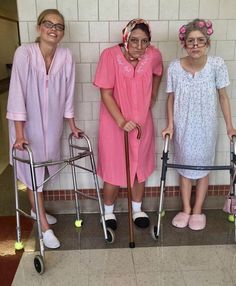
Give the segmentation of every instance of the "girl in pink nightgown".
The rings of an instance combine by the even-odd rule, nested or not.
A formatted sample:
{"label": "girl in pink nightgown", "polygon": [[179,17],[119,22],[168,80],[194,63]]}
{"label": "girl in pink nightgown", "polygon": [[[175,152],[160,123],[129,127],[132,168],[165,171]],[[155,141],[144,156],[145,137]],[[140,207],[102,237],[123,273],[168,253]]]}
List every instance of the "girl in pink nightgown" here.
{"label": "girl in pink nightgown", "polygon": [[[68,121],[71,131],[78,138],[80,130],[75,126],[73,104],[75,73],[74,64],[71,54],[69,50],[58,46],[58,44],[64,36],[64,19],[57,9],[49,9],[44,11],[38,16],[37,29],[39,36],[35,43],[21,46],[15,51],[10,85],[7,112],[7,117],[9,121],[10,145],[10,150],[14,147],[19,150],[23,150],[23,143],[29,144],[33,152],[35,161],[58,160],[60,157],[60,141],[62,134],[64,117]],[[46,247],[51,248],[58,248],[60,243],[48,225],[56,223],[56,218],[46,213],[43,201],[42,186],[38,191],[40,218],[43,235],[43,241]],[[31,180],[28,166],[26,164],[18,163],[17,173],[18,177],[28,188],[28,193],[32,208],[31,215],[35,218],[35,211]],[[45,175],[45,168],[38,168],[36,174],[38,186],[43,182]],[[48,167],[49,175],[53,168]],[[26,152],[22,152],[23,157]]]}
{"label": "girl in pink nightgown", "polygon": [[[149,224],[149,219],[146,213],[141,211],[141,204],[144,192],[145,181],[151,174],[155,167],[155,153],[153,121],[152,117],[151,108],[155,103],[162,74],[162,59],[159,50],[150,45],[151,35],[150,29],[148,23],[142,19],[135,19],[130,21],[123,31],[123,44],[117,45],[111,48],[104,50],[99,61],[94,82],[95,85],[100,88],[102,101],[101,102],[99,127],[98,164],[98,173],[104,181],[104,193],[105,215],[106,224],[113,229],[117,227],[115,214],[113,214],[114,204],[120,186],[126,186],[125,154],[124,151],[124,131],[129,131],[130,166],[130,170],[132,189],[132,197],[133,219],[134,223],[140,227],[147,227]],[[136,128],[137,124],[141,127],[141,139],[137,140],[137,132]]]}

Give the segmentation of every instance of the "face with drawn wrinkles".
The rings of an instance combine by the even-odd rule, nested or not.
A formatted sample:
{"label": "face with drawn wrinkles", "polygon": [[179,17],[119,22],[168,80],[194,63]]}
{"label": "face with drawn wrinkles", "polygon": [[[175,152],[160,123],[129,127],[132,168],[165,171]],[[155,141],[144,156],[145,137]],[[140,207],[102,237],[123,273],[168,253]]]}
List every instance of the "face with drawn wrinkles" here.
{"label": "face with drawn wrinkles", "polygon": [[190,32],[186,40],[185,41],[185,48],[189,56],[195,59],[205,56],[209,44],[206,38],[203,33],[197,30]]}
{"label": "face with drawn wrinkles", "polygon": [[131,33],[129,38],[128,45],[128,49],[129,55],[133,58],[137,59],[144,55],[146,48],[149,46],[150,42],[148,37],[145,32],[140,29],[134,29]]}

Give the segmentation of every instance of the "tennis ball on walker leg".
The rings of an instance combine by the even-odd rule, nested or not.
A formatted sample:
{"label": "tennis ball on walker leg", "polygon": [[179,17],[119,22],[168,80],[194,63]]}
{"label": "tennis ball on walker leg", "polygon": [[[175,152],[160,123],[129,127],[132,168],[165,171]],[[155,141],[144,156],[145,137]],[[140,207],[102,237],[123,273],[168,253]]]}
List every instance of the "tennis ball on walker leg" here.
{"label": "tennis ball on walker leg", "polygon": [[235,220],[235,218],[233,214],[230,214],[228,217],[228,221],[230,222],[234,222]]}
{"label": "tennis ball on walker leg", "polygon": [[82,226],[83,222],[82,220],[76,220],[75,223],[75,227],[80,228]]}
{"label": "tennis ball on walker leg", "polygon": [[15,250],[22,250],[24,247],[23,242],[19,241],[20,242],[15,242]]}

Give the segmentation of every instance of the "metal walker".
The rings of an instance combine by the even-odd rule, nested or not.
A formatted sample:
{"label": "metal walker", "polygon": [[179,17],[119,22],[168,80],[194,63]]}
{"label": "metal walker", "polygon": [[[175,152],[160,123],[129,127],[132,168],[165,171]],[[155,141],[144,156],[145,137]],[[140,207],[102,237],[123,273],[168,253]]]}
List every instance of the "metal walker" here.
{"label": "metal walker", "polygon": [[[18,161],[29,165],[29,171],[31,175],[32,189],[34,197],[37,231],[39,243],[39,254],[34,257],[34,265],[36,270],[39,274],[43,274],[45,270],[44,262],[45,258],[43,239],[40,220],[39,207],[37,193],[38,188],[47,182],[69,165],[71,165],[73,186],[75,194],[75,199],[76,219],[74,223],[76,227],[81,227],[83,223],[80,217],[80,208],[78,194],[82,195],[92,199],[98,200],[102,226],[104,234],[105,241],[113,244],[115,237],[113,230],[107,227],[106,227],[104,215],[96,169],[93,152],[89,138],[84,133],[80,133],[80,138],[75,138],[71,133],[68,139],[70,155],[70,158],[62,160],[54,161],[35,162],[34,160],[33,153],[29,145],[24,144],[24,148],[28,155],[28,159],[23,159],[17,156],[17,153],[22,152],[21,150],[17,152],[15,148],[12,149],[12,156],[14,176],[15,199],[16,207],[16,238],[15,249],[20,250],[24,248],[23,242],[21,240],[21,235],[20,214],[33,219],[32,216],[20,209],[17,182],[17,166],[16,161]],[[76,168],[82,169],[92,173],[96,190],[97,198],[88,196],[85,195],[78,190],[77,181]],[[37,180],[35,172],[36,168],[51,166],[54,165],[60,165],[59,169],[53,174],[44,180],[41,185],[37,185]],[[78,164],[79,160],[86,157],[90,157],[90,164],[91,168],[87,168]],[[82,140],[82,142],[86,147],[76,144],[78,140]]]}
{"label": "metal walker", "polygon": [[[178,169],[203,170],[230,170],[230,194],[236,196],[236,191],[235,187],[236,181],[236,136],[233,136],[230,142],[230,165],[222,166],[200,166],[184,165],[174,164],[168,163],[169,157],[168,158],[169,148],[170,136],[168,133],[165,137],[163,153],[162,154],[162,166],[160,182],[160,193],[159,206],[157,214],[157,224],[152,227],[151,234],[154,240],[157,240],[160,234],[161,223],[161,219],[164,215],[164,211],[163,206],[165,190],[166,173],[168,168]],[[235,241],[236,239],[236,215],[229,215],[229,221],[231,216],[233,216],[233,220],[235,224]]]}

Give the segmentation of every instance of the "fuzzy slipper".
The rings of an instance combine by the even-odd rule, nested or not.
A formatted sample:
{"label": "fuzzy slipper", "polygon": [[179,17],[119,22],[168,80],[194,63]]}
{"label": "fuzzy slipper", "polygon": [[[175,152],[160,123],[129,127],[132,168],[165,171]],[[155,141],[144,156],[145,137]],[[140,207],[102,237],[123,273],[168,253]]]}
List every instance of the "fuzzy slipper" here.
{"label": "fuzzy slipper", "polygon": [[188,225],[190,229],[195,230],[201,230],[205,228],[206,224],[206,218],[205,214],[192,214],[190,217]]}
{"label": "fuzzy slipper", "polygon": [[190,217],[190,214],[188,214],[184,212],[180,212],[173,218],[172,223],[172,225],[178,228],[184,228],[188,225]]}
{"label": "fuzzy slipper", "polygon": [[142,212],[137,212],[133,213],[132,217],[133,219],[134,224],[138,227],[141,228],[147,228],[149,226],[150,222],[148,215],[144,212],[140,211]]}
{"label": "fuzzy slipper", "polygon": [[116,230],[117,229],[117,225],[116,216],[112,213],[110,214],[106,214],[104,215],[106,227],[108,227],[112,229],[112,230]]}

